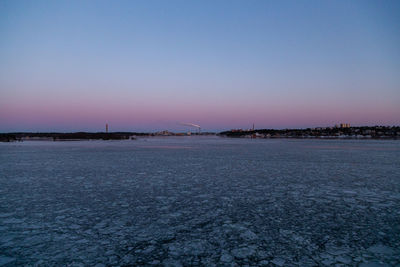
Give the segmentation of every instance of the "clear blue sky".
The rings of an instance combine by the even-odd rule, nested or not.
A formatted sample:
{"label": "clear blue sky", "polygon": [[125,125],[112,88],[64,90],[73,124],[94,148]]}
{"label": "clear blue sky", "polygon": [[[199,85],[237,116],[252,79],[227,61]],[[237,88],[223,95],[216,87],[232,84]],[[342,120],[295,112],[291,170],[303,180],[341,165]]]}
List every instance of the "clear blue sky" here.
{"label": "clear blue sky", "polygon": [[249,128],[254,121],[256,128],[310,127],[330,125],[341,122],[348,122],[354,125],[400,125],[400,1],[3,1],[0,6],[0,131],[53,131],[103,130],[106,121],[112,130],[180,130],[179,122],[192,122],[210,130],[220,130],[232,128]]}

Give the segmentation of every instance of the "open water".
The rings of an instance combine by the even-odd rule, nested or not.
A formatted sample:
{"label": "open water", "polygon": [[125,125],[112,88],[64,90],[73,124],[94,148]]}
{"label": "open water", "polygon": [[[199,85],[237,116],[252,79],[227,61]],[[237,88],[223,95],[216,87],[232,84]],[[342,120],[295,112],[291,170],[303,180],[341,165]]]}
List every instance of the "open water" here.
{"label": "open water", "polygon": [[0,266],[117,266],[148,265],[181,266],[199,265],[208,266],[330,266],[400,266],[400,141],[350,140],[235,139],[212,137],[167,137],[141,139],[133,141],[25,142],[0,144]]}

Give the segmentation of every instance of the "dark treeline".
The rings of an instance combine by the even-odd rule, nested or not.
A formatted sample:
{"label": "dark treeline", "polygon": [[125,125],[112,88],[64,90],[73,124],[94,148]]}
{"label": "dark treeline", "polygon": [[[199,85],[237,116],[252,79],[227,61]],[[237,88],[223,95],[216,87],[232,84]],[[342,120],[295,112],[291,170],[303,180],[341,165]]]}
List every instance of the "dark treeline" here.
{"label": "dark treeline", "polygon": [[[300,129],[283,129],[279,130],[275,129],[265,129],[249,130],[235,129],[219,133],[220,136],[234,137],[261,138],[373,138],[400,139],[400,126],[364,126],[362,127],[324,127]],[[98,132],[94,133],[90,132],[61,133],[57,132],[35,132],[16,132],[12,133],[0,133],[0,141],[5,142],[31,140],[50,140],[55,141],[78,140],[120,140],[135,139],[135,136],[152,136],[165,135],[165,132],[157,133],[120,132],[105,133],[107,132]],[[169,135],[179,135],[171,133],[168,132]]]}
{"label": "dark treeline", "polygon": [[367,126],[362,127],[350,127],[346,128],[336,127],[324,127],[300,129],[283,129],[279,130],[273,129],[267,129],[247,130],[237,129],[221,132],[220,135],[230,137],[243,137],[266,138],[308,138],[312,137],[319,138],[352,138],[356,137],[363,138],[390,138],[395,139],[400,138],[400,126],[375,126],[371,127]]}
{"label": "dark treeline", "polygon": [[93,133],[87,132],[63,133],[57,133],[53,132],[43,133],[19,132],[14,133],[0,133],[0,141],[7,142],[13,141],[34,140],[52,140],[56,141],[69,140],[119,140],[132,139],[136,136],[141,136],[148,135],[147,133],[127,132],[114,132],[110,133],[100,132]]}

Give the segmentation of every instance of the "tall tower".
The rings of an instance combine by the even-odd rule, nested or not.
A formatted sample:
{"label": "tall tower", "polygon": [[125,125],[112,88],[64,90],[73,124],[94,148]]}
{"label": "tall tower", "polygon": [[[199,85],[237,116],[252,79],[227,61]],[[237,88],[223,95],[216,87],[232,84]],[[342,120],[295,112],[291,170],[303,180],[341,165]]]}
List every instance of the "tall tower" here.
{"label": "tall tower", "polygon": [[106,133],[108,133],[108,123],[106,123]]}

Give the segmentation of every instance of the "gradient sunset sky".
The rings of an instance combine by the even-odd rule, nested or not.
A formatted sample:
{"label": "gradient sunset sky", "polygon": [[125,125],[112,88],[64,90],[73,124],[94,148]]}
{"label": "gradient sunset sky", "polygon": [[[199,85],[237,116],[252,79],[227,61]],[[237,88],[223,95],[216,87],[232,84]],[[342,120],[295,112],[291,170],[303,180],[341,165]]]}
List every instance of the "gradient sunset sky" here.
{"label": "gradient sunset sky", "polygon": [[204,130],[216,131],[234,128],[250,128],[254,122],[257,128],[288,128],[328,126],[343,122],[359,125],[400,125],[400,1],[174,1],[13,1],[1,0],[0,5],[0,132],[21,131],[104,131],[105,123],[109,123],[111,131],[127,131],[186,130],[178,123],[187,122],[199,124]]}

